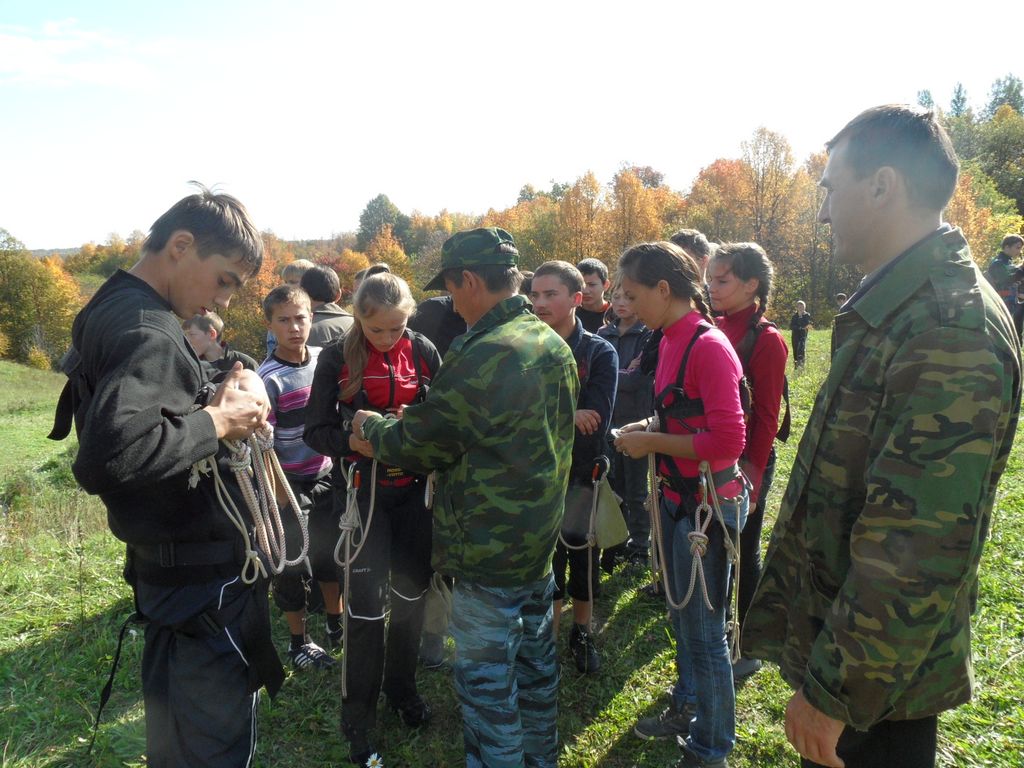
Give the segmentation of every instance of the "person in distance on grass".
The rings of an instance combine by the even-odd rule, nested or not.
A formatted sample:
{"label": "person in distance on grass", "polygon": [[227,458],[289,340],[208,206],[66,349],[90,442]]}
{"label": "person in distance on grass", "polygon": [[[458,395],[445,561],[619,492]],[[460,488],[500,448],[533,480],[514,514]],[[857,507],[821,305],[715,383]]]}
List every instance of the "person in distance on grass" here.
{"label": "person in distance on grass", "polygon": [[796,303],[796,312],[791,316],[790,326],[794,356],[794,363],[797,368],[802,367],[805,361],[807,336],[809,328],[813,327],[812,318],[806,310],[806,303],[799,299]]}
{"label": "person in distance on grass", "polygon": [[[275,350],[259,367],[258,372],[266,386],[271,409],[268,421],[274,426],[274,449],[285,475],[308,522],[308,565],[322,595],[326,622],[326,644],[331,651],[340,648],[342,632],[339,581],[333,555],[341,509],[334,510],[331,481],[332,459],[308,447],[302,440],[307,417],[307,406],[321,347],[306,344],[311,326],[310,298],[301,288],[285,284],[274,289],[264,298],[263,307],[267,328],[277,339]],[[308,583],[307,561],[286,568],[272,579],[272,593],[276,604],[285,615],[290,635],[288,655],[295,670],[332,668],[336,663],[325,650],[311,639],[306,630]],[[302,535],[296,516],[287,513],[282,517],[289,554],[298,552],[302,545]]]}
{"label": "person in distance on grass", "polygon": [[442,574],[455,577],[451,631],[458,652],[454,666],[455,688],[462,707],[467,768],[525,765],[554,768],[558,757],[557,698],[559,676],[552,632],[552,556],[562,517],[571,460],[578,381],[572,352],[556,333],[533,314],[519,290],[518,251],[509,232],[495,227],[456,232],[442,247],[442,270],[423,290],[448,290],[469,331],[453,341],[425,402],[407,407],[399,421],[361,410],[352,421],[355,434],[363,433],[374,454],[381,460],[421,472],[437,471],[437,488],[434,501],[433,566]]}
{"label": "person in distance on grass", "polygon": [[[217,499],[212,476],[195,471],[196,463],[218,455],[219,439],[245,439],[266,422],[270,405],[260,376],[237,363],[218,387],[209,384],[207,373],[186,340],[176,316],[183,319],[227,306],[233,293],[260,268],[264,253],[260,234],[237,199],[201,188],[178,202],[153,224],[139,260],[129,271],[118,271],[101,287],[77,316],[72,331],[73,350],[67,368],[70,380],[60,400],[53,438],[67,435],[73,412],[80,445],[72,470],[83,488],[104,500],[112,533],[127,544],[126,577],[134,588],[137,609],[147,620],[142,666],[148,765],[158,767],[249,766],[255,749],[258,688],[264,683],[273,695],[284,676],[270,637],[266,582],[242,583],[243,541]],[[245,506],[233,474],[224,462],[218,471],[236,505]]]}
{"label": "person in distance on grass", "polygon": [[914,107],[887,104],[856,116],[827,145],[829,157],[820,183],[826,193],[818,219],[830,225],[836,260],[858,266],[866,275],[834,321],[832,362],[803,435],[743,632],[744,655],[778,662],[783,677],[795,690],[786,708],[786,735],[808,766],[931,768],[936,760],[937,714],[971,699],[970,615],[977,602],[979,562],[990,522],[995,492],[1014,438],[1021,400],[1020,346],[1002,302],[975,265],[962,232],[940,218],[957,182],[958,164],[951,142],[934,113]]}

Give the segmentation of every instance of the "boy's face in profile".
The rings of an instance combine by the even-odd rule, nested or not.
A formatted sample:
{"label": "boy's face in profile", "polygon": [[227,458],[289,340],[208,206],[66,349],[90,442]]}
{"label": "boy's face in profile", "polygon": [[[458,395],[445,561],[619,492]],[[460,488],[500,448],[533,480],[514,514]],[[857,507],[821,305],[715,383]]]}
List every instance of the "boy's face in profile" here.
{"label": "boy's face in profile", "polygon": [[[170,244],[171,266],[167,273],[167,292],[165,297],[175,314],[182,319],[226,309],[234,293],[243,286],[250,274],[237,255],[229,257],[216,253],[201,258],[190,234],[183,232],[174,235]],[[185,239],[176,239],[178,234],[184,235]]]}
{"label": "boy's face in profile", "polygon": [[581,304],[582,293],[572,292],[558,276],[547,274],[534,277],[529,297],[534,307],[535,314],[551,327],[557,330],[575,321],[575,308]]}
{"label": "boy's face in profile", "polygon": [[267,323],[268,328],[276,337],[278,345],[276,352],[277,356],[289,362],[303,362],[305,354],[305,348],[311,325],[311,311],[308,303],[283,302],[274,306],[271,318]]}

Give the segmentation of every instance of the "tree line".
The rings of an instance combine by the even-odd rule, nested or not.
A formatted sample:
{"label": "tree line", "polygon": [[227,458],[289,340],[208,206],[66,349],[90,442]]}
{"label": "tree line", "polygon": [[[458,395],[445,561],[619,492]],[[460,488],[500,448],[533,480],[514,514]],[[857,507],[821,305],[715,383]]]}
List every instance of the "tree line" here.
{"label": "tree line", "polygon": [[[590,170],[571,182],[552,181],[548,190],[524,184],[512,206],[480,215],[443,211],[435,215],[402,211],[383,193],[369,201],[360,215],[358,230],[319,240],[284,241],[265,231],[266,258],[262,268],[225,310],[226,336],[240,350],[261,358],[265,333],[259,307],[262,297],[276,284],[283,265],[299,257],[336,268],[349,295],[355,272],[382,261],[409,281],[418,299],[423,297],[419,289],[439,268],[441,244],[454,232],[476,226],[500,226],[512,232],[521,252],[521,268],[530,270],[546,260],[597,257],[614,269],[619,254],[633,243],[666,238],[684,226],[702,231],[712,242],[755,241],[763,246],[776,266],[775,315],[781,318],[799,298],[822,324],[833,313],[833,295],[853,290],[860,275],[834,260],[827,226],[816,221],[822,195],[817,185],[827,159],[823,150],[797,162],[785,136],[761,126],[739,147],[736,156],[716,159],[700,170],[688,191],[673,190],[664,183],[664,174],[649,166],[624,165],[603,184]],[[947,108],[938,107],[927,89],[917,94],[920,105],[938,111],[961,160],[961,175],[944,219],[963,229],[976,261],[983,267],[996,252],[1005,233],[1024,231],[1024,93],[1021,80],[1012,74],[994,82],[986,106],[977,113],[968,105],[966,90],[958,83]],[[55,364],[68,346],[71,321],[85,297],[118,268],[129,268],[138,258],[145,236],[138,229],[126,238],[112,233],[104,244],[88,243],[66,257],[33,258],[13,235],[0,228],[0,356],[42,366]]]}

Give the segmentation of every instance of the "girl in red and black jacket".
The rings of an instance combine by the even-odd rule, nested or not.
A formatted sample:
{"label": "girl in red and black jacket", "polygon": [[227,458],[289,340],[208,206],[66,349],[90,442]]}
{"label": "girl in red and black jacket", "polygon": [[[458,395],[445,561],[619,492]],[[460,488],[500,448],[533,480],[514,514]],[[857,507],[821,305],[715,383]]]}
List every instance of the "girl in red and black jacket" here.
{"label": "girl in red and black jacket", "polygon": [[[753,486],[748,518],[740,539],[739,594],[738,612],[741,628],[761,571],[760,540],[764,517],[764,506],[773,481],[776,459],[774,442],[779,431],[780,404],[783,397],[788,350],[784,338],[776,326],[765,319],[773,280],[773,266],[762,248],[754,243],[729,243],[719,247],[709,262],[707,274],[712,307],[719,315],[715,321],[735,348],[751,391],[751,406],[747,424],[746,441],[740,464]],[[741,679],[757,671],[761,662],[744,658],[734,665],[734,677]]]}
{"label": "girl in red and black jacket", "polygon": [[[416,690],[415,673],[423,616],[424,597],[429,584],[432,515],[424,506],[425,479],[396,467],[377,465],[375,489],[371,487],[373,463],[359,451],[369,452],[367,444],[353,435],[345,415],[360,409],[371,409],[400,418],[404,407],[421,401],[441,362],[436,349],[426,338],[406,328],[416,304],[404,279],[383,272],[364,279],[353,299],[355,323],[344,339],[324,349],[319,358],[308,404],[304,440],[318,452],[344,460],[348,472],[360,472],[358,502],[364,543],[349,568],[348,625],[345,648],[347,667],[347,695],[342,698],[342,729],[349,740],[352,760],[363,765],[373,752],[372,733],[376,719],[376,704],[382,685],[389,704],[410,727],[427,723],[431,711]],[[390,616],[385,649],[385,624],[390,596]],[[375,497],[370,521],[371,489]]]}

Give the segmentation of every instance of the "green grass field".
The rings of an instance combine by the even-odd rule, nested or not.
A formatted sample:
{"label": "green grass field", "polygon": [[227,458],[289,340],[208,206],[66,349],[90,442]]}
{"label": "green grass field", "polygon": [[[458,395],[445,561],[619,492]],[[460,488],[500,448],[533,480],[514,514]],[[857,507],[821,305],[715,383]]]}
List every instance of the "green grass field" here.
{"label": "green grass field", "polygon": [[[143,766],[144,736],[138,670],[142,631],[131,632],[91,762],[84,755],[100,690],[109,671],[119,625],[131,610],[130,592],[120,577],[122,548],[106,530],[102,506],[75,488],[68,472],[68,447],[45,442],[61,377],[0,362],[0,503],[0,766]],[[636,593],[645,580],[640,572],[621,571],[605,579],[596,607],[604,669],[596,679],[578,676],[564,651],[569,622],[565,620],[559,646],[563,662],[559,722],[562,747],[561,766],[669,766],[679,757],[674,744],[644,742],[631,735],[636,718],[660,712],[673,675],[671,644],[663,606]],[[1024,766],[1024,487],[1020,439],[1004,479],[982,570],[982,599],[974,625],[978,694],[972,703],[942,717],[940,727],[941,766]],[[276,701],[263,700],[257,765],[319,767],[346,763],[347,745],[338,731],[340,688],[337,674],[291,674]],[[462,764],[460,717],[448,673],[422,671],[421,690],[435,708],[435,723],[421,732],[409,732],[382,706],[379,744],[390,766],[454,766]],[[783,736],[781,720],[788,693],[774,669],[768,667],[741,687],[738,696],[738,745],[729,762],[739,768],[797,766],[798,761]],[[773,518],[814,395],[827,366],[828,332],[812,332],[806,369],[792,375],[794,436],[780,451],[778,474],[768,511]],[[287,643],[282,617],[274,618],[279,648]],[[314,616],[310,632],[321,641],[324,628]]]}

